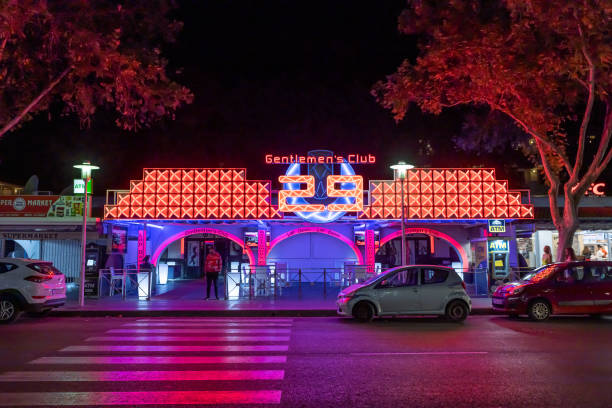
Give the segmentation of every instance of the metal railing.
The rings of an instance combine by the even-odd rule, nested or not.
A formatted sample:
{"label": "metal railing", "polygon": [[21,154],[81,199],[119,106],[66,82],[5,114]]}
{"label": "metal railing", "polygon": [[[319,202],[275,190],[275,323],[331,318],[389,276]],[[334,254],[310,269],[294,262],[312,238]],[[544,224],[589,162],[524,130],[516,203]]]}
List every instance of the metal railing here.
{"label": "metal railing", "polygon": [[100,269],[98,272],[98,286],[97,291],[98,297],[107,296],[111,297],[119,293],[124,301],[130,295],[136,294],[140,298],[151,299],[152,285],[152,271],[140,271],[137,269]]}

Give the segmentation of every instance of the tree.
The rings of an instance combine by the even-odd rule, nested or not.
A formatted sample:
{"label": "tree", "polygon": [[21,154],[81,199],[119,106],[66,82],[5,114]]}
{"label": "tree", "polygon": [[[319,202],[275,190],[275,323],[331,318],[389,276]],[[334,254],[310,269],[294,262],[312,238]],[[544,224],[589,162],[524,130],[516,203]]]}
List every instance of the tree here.
{"label": "tree", "polygon": [[[485,108],[510,120],[528,136],[517,136],[517,142],[526,139],[526,150],[535,149],[547,181],[549,203],[552,219],[559,233],[558,260],[564,247],[571,246],[574,234],[579,225],[577,210],[581,197],[611,161],[612,101],[610,93],[612,84],[612,0],[586,0],[581,2],[560,0],[416,0],[410,2],[399,18],[399,28],[403,33],[415,35],[419,43],[420,55],[413,61],[405,60],[396,72],[374,86],[373,93],[381,104],[392,111],[396,120],[401,120],[412,103],[416,104],[425,112],[436,114],[447,108],[466,104],[477,109]],[[562,207],[557,206],[560,195],[563,199]]]}
{"label": "tree", "polygon": [[191,102],[193,97],[188,89],[171,80],[166,74],[167,62],[161,55],[160,47],[166,43],[173,42],[182,25],[168,16],[174,7],[166,0],[131,0],[123,7],[120,2],[93,0],[66,0],[49,2],[44,0],[0,0],[0,137],[43,111],[58,111],[65,115],[73,114],[78,117],[82,126],[88,126],[94,114],[101,108],[115,110],[116,125],[127,130],[138,130],[165,116],[172,116],[181,105]]}

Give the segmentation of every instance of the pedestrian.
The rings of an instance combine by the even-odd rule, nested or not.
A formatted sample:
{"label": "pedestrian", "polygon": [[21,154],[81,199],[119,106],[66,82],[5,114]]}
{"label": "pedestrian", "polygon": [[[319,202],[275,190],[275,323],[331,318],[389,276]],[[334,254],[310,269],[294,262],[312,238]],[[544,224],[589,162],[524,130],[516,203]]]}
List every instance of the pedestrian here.
{"label": "pedestrian", "polygon": [[551,250],[550,246],[546,245],[543,249],[542,262],[542,266],[547,265],[552,263],[552,259]]}
{"label": "pedestrian", "polygon": [[214,247],[211,247],[206,257],[205,264],[205,270],[207,285],[206,298],[204,299],[208,300],[210,296],[210,288],[214,285],[215,298],[219,300],[217,284],[218,277],[222,269],[222,262],[221,255],[216,251]]}
{"label": "pedestrian", "polygon": [[598,245],[598,249],[596,254],[597,260],[607,260],[608,256],[607,252],[603,246],[602,245]]}
{"label": "pedestrian", "polygon": [[576,261],[576,257],[574,249],[571,247],[566,247],[564,251],[564,253],[563,260],[566,262],[571,262]]}
{"label": "pedestrian", "polygon": [[586,261],[590,260],[592,255],[590,250],[589,247],[585,245],[582,252],[582,255]]}

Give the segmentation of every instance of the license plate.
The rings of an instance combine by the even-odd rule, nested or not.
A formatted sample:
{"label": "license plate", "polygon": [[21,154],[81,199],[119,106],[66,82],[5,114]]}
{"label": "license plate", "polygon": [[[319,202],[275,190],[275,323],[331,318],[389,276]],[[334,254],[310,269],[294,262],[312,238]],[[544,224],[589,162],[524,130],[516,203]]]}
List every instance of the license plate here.
{"label": "license plate", "polygon": [[52,295],[64,294],[64,290],[62,289],[52,289]]}
{"label": "license plate", "polygon": [[492,302],[494,305],[502,305],[504,304],[504,300],[502,299],[493,299]]}

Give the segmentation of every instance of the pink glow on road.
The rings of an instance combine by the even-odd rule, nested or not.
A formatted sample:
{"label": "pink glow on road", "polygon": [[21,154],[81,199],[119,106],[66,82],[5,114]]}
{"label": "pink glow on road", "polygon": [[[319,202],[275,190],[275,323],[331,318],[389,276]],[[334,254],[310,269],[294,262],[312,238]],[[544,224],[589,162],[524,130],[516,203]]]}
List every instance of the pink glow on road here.
{"label": "pink glow on road", "polygon": [[93,336],[85,340],[88,341],[114,341],[129,342],[134,341],[157,342],[239,342],[246,341],[253,342],[263,342],[272,341],[285,342],[289,341],[289,336]]}
{"label": "pink glow on road", "polygon": [[293,324],[279,323],[240,323],[194,322],[135,322],[131,323],[127,323],[120,326],[127,327],[133,326],[138,327],[217,327],[240,328],[258,327],[275,328],[291,327]]}
{"label": "pink glow on road", "polygon": [[82,346],[70,346],[60,350],[63,352],[155,352],[245,352],[279,352],[288,350],[288,345],[200,345],[202,346],[192,345],[185,346],[175,345],[86,345]]}
{"label": "pink glow on road", "polygon": [[237,356],[138,356],[83,356],[51,357],[42,357],[29,362],[29,364],[128,364],[238,364],[245,363],[249,364],[282,363],[286,363],[286,356],[257,356],[239,355]]}
{"label": "pink glow on road", "polygon": [[203,329],[194,328],[190,329],[170,328],[163,328],[141,329],[135,328],[133,329],[129,328],[127,329],[112,329],[107,331],[106,333],[127,333],[142,334],[149,333],[156,334],[154,333],[163,334],[200,334],[207,333],[230,334],[252,334],[256,333],[269,334],[290,334],[290,329],[225,329],[221,328]]}
{"label": "pink glow on road", "polygon": [[215,318],[217,317],[209,318],[199,317],[177,318],[163,318],[149,318],[137,319],[138,322],[214,322],[237,323],[258,323],[262,322],[285,323],[292,323],[294,319],[282,318],[233,318],[229,319],[225,318]]}
{"label": "pink glow on road", "polygon": [[3,393],[0,402],[0,406],[46,406],[89,405],[104,406],[125,405],[129,406],[142,405],[169,405],[173,404],[196,405],[245,404],[280,404],[281,391],[271,390],[257,390],[255,391],[157,391],[135,392],[51,392]]}
{"label": "pink glow on road", "polygon": [[150,381],[227,381],[250,380],[284,380],[284,370],[207,370],[205,371],[23,371],[0,373],[0,382],[71,382],[76,381],[93,382]]}

